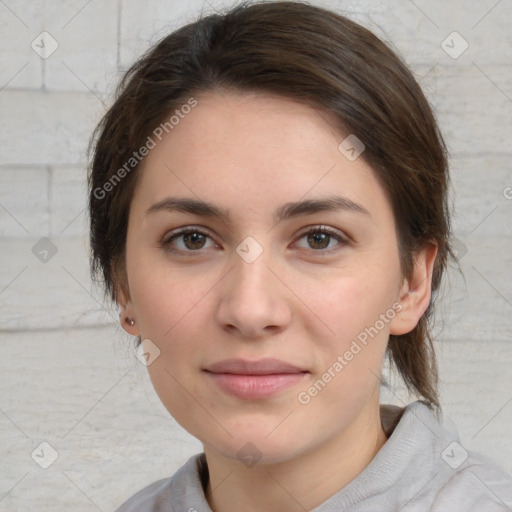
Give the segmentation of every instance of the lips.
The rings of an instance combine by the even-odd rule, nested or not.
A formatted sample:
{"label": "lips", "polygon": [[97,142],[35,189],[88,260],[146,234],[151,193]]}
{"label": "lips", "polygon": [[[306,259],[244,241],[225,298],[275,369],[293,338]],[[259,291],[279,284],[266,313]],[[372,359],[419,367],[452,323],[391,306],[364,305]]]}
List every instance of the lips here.
{"label": "lips", "polygon": [[206,374],[218,387],[223,393],[245,400],[258,400],[271,397],[301,382],[309,372],[282,360],[269,358],[256,361],[251,361],[240,359],[231,359],[218,362],[208,366],[205,370]]}
{"label": "lips", "polygon": [[252,361],[240,359],[230,359],[218,362],[208,366],[205,370],[214,373],[224,373],[244,375],[260,375],[283,374],[300,373],[306,371],[279,359],[267,358],[256,361]]}

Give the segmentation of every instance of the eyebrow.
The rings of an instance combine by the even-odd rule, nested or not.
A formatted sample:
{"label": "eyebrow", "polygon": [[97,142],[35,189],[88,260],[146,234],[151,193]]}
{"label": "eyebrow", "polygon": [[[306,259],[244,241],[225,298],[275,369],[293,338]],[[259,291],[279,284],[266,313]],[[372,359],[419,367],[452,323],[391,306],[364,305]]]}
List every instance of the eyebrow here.
{"label": "eyebrow", "polygon": [[[276,223],[296,217],[313,214],[319,212],[336,211],[343,210],[363,214],[371,217],[369,211],[361,205],[345,197],[339,196],[331,196],[324,198],[311,199],[286,203],[278,208],[273,215],[274,222]],[[168,197],[152,205],[146,210],[146,214],[164,211],[176,211],[196,215],[202,217],[206,217],[215,218],[227,224],[231,224],[229,210],[223,209],[211,203],[199,199]]]}

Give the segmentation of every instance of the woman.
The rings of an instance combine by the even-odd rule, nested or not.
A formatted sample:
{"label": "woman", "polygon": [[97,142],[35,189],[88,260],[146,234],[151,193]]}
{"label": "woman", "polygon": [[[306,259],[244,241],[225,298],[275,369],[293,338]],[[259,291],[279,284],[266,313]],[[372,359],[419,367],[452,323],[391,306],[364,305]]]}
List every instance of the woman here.
{"label": "woman", "polygon": [[[333,12],[294,1],[240,5],[224,15],[207,16],[167,36],[136,63],[121,81],[117,99],[98,127],[90,176],[92,268],[101,275],[110,297],[120,305],[123,328],[138,339],[138,353],[164,406],[184,428],[203,443],[205,452],[190,459],[174,476],[143,489],[117,510],[122,511],[328,511],[511,510],[512,477],[478,454],[469,453],[440,425],[435,362],[428,322],[450,251],[447,199],[448,171],[445,147],[429,105],[409,70],[385,44],[364,28]],[[380,373],[386,354],[419,400],[402,409],[379,404]]]}

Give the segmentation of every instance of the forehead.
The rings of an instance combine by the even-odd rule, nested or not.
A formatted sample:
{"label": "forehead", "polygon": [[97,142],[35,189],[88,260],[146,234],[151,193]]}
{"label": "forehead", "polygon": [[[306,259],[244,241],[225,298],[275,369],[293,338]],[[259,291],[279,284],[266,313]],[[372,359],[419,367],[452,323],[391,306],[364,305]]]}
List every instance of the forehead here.
{"label": "forehead", "polygon": [[174,141],[168,140],[171,145],[188,149],[187,155],[179,153],[190,162],[198,159],[203,163],[208,154],[215,154],[217,163],[225,167],[229,162],[233,167],[237,160],[242,160],[247,168],[249,155],[254,161],[253,167],[262,161],[275,170],[289,162],[297,163],[301,157],[318,160],[319,165],[337,153],[337,141],[341,134],[334,129],[335,118],[332,114],[289,99],[262,93],[248,93],[220,91],[205,93],[196,97],[197,105],[172,131]]}
{"label": "forehead", "polygon": [[213,202],[223,202],[229,208],[251,210],[252,205],[262,215],[270,205],[317,195],[342,194],[357,202],[369,202],[376,206],[385,201],[382,190],[372,170],[361,157],[351,162],[339,149],[339,145],[348,136],[338,128],[336,119],[333,114],[290,99],[265,94],[216,91],[193,96],[198,104],[185,115],[159,140],[141,164],[141,175],[136,192],[137,199],[146,203],[159,201],[169,193],[201,198]]}

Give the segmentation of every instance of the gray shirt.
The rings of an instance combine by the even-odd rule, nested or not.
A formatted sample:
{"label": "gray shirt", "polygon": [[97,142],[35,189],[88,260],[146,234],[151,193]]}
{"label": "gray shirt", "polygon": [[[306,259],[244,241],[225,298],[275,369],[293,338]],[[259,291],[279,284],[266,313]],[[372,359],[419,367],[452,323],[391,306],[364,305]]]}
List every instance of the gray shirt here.
{"label": "gray shirt", "polygon": [[[447,431],[429,408],[418,400],[404,408],[386,405],[381,405],[381,422],[389,438],[368,466],[351,482],[311,512],[426,512],[512,512],[512,475],[481,455],[466,451],[458,441],[457,436]],[[212,512],[204,496],[204,489],[208,480],[208,472],[204,453],[193,456],[171,477],[156,482],[144,488],[122,505],[116,512]]]}

